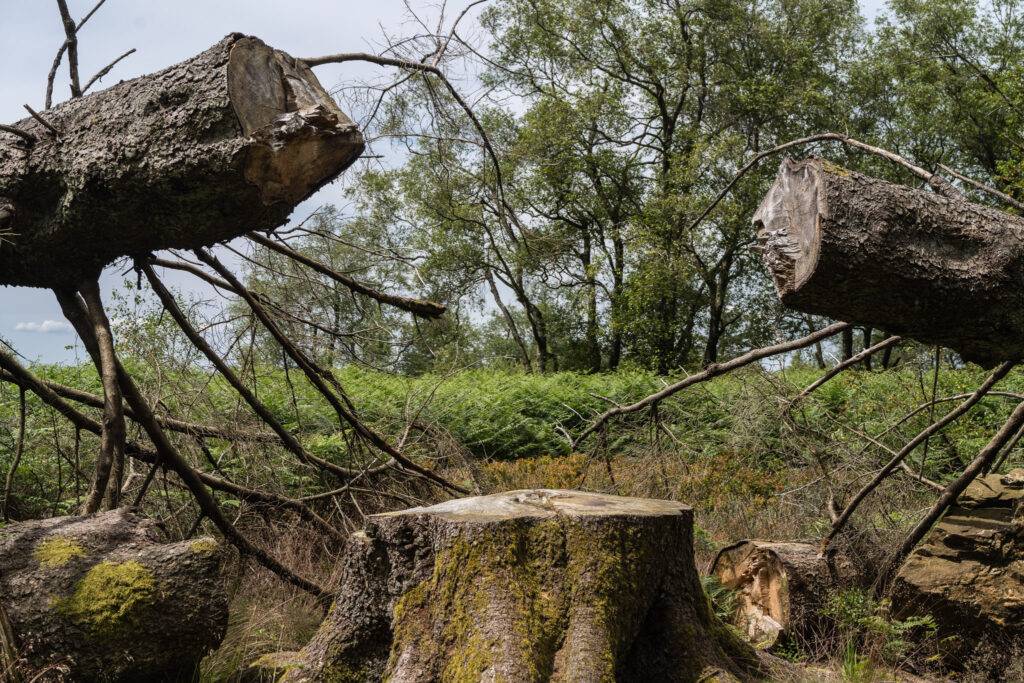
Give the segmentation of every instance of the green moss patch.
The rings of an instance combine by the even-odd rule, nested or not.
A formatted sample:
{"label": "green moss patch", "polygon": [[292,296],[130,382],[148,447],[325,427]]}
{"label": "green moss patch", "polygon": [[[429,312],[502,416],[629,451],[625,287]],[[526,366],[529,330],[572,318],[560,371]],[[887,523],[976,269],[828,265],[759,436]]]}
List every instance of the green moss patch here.
{"label": "green moss patch", "polygon": [[125,633],[135,622],[138,611],[152,602],[155,592],[156,582],[150,570],[135,561],[121,563],[107,562],[96,565],[76,584],[74,593],[68,597],[54,601],[54,609],[73,622],[87,630],[93,636],[108,638]]}
{"label": "green moss patch", "polygon": [[210,555],[218,551],[220,546],[217,542],[211,539],[203,539],[191,543],[189,546],[192,552],[204,555]]}
{"label": "green moss patch", "polygon": [[61,567],[76,557],[80,557],[86,555],[84,547],[67,538],[58,536],[47,540],[39,544],[33,555],[39,562],[41,567]]}

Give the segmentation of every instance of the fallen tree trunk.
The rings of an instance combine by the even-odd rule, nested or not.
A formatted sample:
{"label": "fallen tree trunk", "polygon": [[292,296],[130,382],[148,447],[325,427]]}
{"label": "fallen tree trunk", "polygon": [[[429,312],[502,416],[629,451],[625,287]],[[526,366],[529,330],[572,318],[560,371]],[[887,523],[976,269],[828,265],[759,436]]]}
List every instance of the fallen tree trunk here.
{"label": "fallen tree trunk", "polygon": [[118,257],[141,255],[160,249],[204,247],[255,230],[270,230],[282,224],[296,205],[351,164],[363,150],[363,138],[305,64],[250,37],[233,33],[202,54],[157,73],[124,82],[98,93],[71,100],[42,113],[42,118],[60,133],[56,134],[32,117],[14,125],[34,138],[34,142],[0,131],[0,234],[6,233],[0,248],[0,284],[72,288]]}
{"label": "fallen tree trunk", "polygon": [[715,558],[710,573],[719,579],[723,587],[737,592],[733,623],[754,643],[761,647],[771,647],[781,640],[791,640],[803,645],[814,641],[828,628],[822,611],[830,597],[847,588],[865,585],[869,579],[864,568],[849,559],[845,554],[819,555],[816,543],[744,540],[722,548]]}
{"label": "fallen tree trunk", "polygon": [[[57,660],[63,660],[71,681],[138,681],[191,680],[202,657],[217,646],[225,633],[228,615],[227,581],[220,571],[225,553],[211,537],[164,544],[156,524],[131,507],[111,511],[78,517],[59,517],[4,526],[0,532],[0,603],[8,615],[13,648],[31,669],[40,669]],[[0,633],[0,644],[8,639]]]}
{"label": "fallen tree trunk", "polygon": [[692,551],[692,509],[679,503],[562,491],[536,490],[454,500],[434,506],[368,517],[366,531],[354,534],[346,550],[341,588],[334,607],[313,640],[289,663],[285,681],[359,680],[430,681],[680,681],[753,679],[764,675],[757,653],[716,619],[700,586]]}
{"label": "fallen tree trunk", "polygon": [[955,349],[966,359],[987,365],[1024,356],[1024,220],[985,206],[949,198],[853,173],[817,157],[798,162],[788,158],[781,165],[775,182],[752,218],[779,296],[786,305],[802,311],[884,329],[896,334]]}

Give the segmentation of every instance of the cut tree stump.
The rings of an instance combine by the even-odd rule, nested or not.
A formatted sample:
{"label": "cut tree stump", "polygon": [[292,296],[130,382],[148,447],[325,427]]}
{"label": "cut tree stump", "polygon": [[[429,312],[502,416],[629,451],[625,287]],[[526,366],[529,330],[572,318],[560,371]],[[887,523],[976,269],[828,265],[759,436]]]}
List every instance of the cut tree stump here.
{"label": "cut tree stump", "polygon": [[964,358],[985,365],[1024,357],[1024,219],[988,207],[890,183],[843,169],[823,159],[812,157],[802,161],[784,160],[774,183],[752,219],[781,301],[794,309],[871,327],[958,350]]}
{"label": "cut tree stump", "polygon": [[316,635],[290,667],[284,681],[345,680],[407,682],[450,681],[492,681],[541,682],[750,680],[764,674],[758,653],[714,616],[695,569],[692,544],[692,508],[675,502],[608,496],[570,491],[530,490],[454,500],[438,505],[369,517],[365,531],[354,534],[348,546],[338,599]]}
{"label": "cut tree stump", "polygon": [[0,528],[0,614],[7,613],[9,630],[0,627],[0,644],[14,637],[0,660],[10,657],[12,648],[34,672],[60,660],[70,681],[142,681],[191,680],[201,659],[219,644],[227,627],[228,609],[227,581],[221,572],[224,551],[212,537],[166,544],[155,522],[131,507],[79,517],[62,517],[15,523]]}
{"label": "cut tree stump", "polygon": [[41,116],[61,133],[57,136],[31,117],[14,124],[36,138],[34,144],[0,130],[0,284],[64,288],[96,276],[105,265],[122,256],[144,255],[160,249],[204,247],[255,230],[270,230],[282,224],[296,205],[351,164],[364,150],[363,138],[305,64],[250,37],[233,33],[202,54],[158,73],[123,82],[108,89],[55,106]]}
{"label": "cut tree stump", "polygon": [[744,540],[720,549],[709,572],[718,578],[724,587],[737,592],[734,623],[754,643],[761,647],[771,647],[781,640],[792,640],[799,644],[811,642],[827,628],[822,610],[830,597],[847,588],[864,585],[867,578],[863,569],[842,555],[820,557],[816,543]]}

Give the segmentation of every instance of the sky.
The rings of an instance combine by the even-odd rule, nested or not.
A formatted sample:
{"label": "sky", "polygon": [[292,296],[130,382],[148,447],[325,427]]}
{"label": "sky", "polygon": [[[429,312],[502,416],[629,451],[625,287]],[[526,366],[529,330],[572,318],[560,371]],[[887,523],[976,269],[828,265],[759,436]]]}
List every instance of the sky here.
{"label": "sky", "polygon": [[[412,32],[403,0],[292,0],[288,3],[252,0],[107,0],[79,34],[80,72],[83,82],[119,55],[132,48],[137,50],[92,89],[98,90],[124,80],[160,70],[198,54],[232,31],[258,36],[268,44],[300,58],[343,52],[379,52],[384,30],[390,33]],[[25,117],[24,103],[42,111],[47,74],[64,35],[56,3],[51,0],[0,0],[0,80],[4,91],[0,103],[0,122],[13,123]],[[0,336],[29,361],[57,362],[72,360],[80,355],[74,348],[76,339],[49,290],[0,286]],[[374,66],[350,63],[316,68],[316,75],[329,90],[349,81],[373,75]],[[322,204],[341,201],[338,183],[330,184],[297,208],[292,220],[303,218]],[[106,298],[125,280],[115,268],[108,268],[101,281]],[[79,21],[94,5],[97,0],[67,0],[72,16]],[[437,18],[439,3],[407,0],[418,14]],[[55,103],[68,97],[66,60],[54,89]],[[870,20],[881,10],[882,0],[861,0],[862,11]],[[166,282],[189,290],[195,286],[187,277],[168,272]],[[466,3],[452,3],[453,14]]]}

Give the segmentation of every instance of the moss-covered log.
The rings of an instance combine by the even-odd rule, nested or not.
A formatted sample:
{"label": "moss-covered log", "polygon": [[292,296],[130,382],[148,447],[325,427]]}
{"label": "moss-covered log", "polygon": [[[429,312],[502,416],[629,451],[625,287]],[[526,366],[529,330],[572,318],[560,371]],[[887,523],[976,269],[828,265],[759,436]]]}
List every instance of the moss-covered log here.
{"label": "moss-covered log", "polygon": [[285,681],[493,681],[542,682],[747,680],[761,675],[758,653],[715,617],[698,579],[692,549],[692,509],[679,503],[540,489],[456,500],[434,506],[369,517],[366,529],[351,538],[337,602],[317,634],[289,669]]}
{"label": "moss-covered log", "polygon": [[0,602],[6,609],[17,651],[34,670],[67,657],[68,681],[137,681],[192,680],[200,659],[219,644],[227,626],[228,604],[225,581],[221,574],[222,552],[217,542],[210,538],[164,544],[155,523],[129,507],[80,517],[64,517],[12,524],[0,528]]}
{"label": "moss-covered log", "polygon": [[775,182],[752,218],[778,293],[785,304],[799,310],[885,330],[959,351],[967,359],[987,365],[1024,357],[1024,219],[988,207],[879,180],[843,169],[825,160],[812,157],[800,162],[788,159],[782,163]]}
{"label": "moss-covered log", "polygon": [[725,588],[736,591],[734,623],[753,642],[762,647],[772,646],[781,639],[791,639],[800,644],[810,643],[822,633],[825,623],[822,611],[828,598],[847,588],[864,585],[870,578],[864,568],[843,555],[819,556],[818,544],[796,542],[744,540],[722,548],[712,564],[711,572]]}
{"label": "moss-covered log", "polygon": [[120,256],[143,255],[162,248],[207,246],[254,230],[269,230],[282,224],[296,204],[350,165],[363,150],[363,140],[355,125],[342,113],[305,64],[250,37],[233,33],[202,54],[158,73],[138,78],[42,112],[42,117],[60,132],[58,136],[31,117],[15,125],[35,137],[34,143],[3,131],[0,137],[0,284],[48,287],[73,286],[98,274],[102,267]]}

